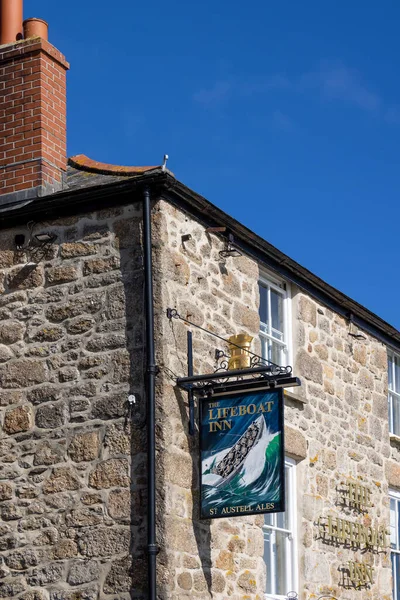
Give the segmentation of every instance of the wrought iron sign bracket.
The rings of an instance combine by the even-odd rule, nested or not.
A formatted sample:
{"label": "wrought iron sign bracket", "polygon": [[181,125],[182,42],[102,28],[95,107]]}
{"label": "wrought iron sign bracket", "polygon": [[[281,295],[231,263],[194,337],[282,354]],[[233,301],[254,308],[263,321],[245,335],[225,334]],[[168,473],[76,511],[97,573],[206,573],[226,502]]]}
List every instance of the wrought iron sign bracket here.
{"label": "wrought iron sign bracket", "polygon": [[[187,360],[188,376],[176,378],[176,384],[188,393],[189,413],[189,435],[195,435],[195,397],[202,398],[209,398],[216,394],[221,395],[252,390],[256,391],[297,386],[301,385],[300,379],[291,375],[292,367],[282,367],[272,364],[260,366],[254,361],[251,368],[231,370],[218,369],[213,373],[198,375],[193,375],[193,332],[187,331]],[[224,353],[216,349],[215,357],[220,360]]]}

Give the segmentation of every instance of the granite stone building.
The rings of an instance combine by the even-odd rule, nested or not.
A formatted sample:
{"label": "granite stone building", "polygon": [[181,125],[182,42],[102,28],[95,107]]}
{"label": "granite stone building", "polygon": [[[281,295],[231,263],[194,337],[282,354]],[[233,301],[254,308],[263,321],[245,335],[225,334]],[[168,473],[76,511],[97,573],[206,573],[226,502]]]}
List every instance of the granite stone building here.
{"label": "granite stone building", "polygon": [[[400,600],[400,333],[378,317],[295,262],[180,182],[165,166],[121,167],[95,162],[81,155],[66,159],[65,78],[69,63],[47,40],[46,24],[35,19],[22,24],[22,2],[1,0],[0,55],[0,597],[27,600],[119,600],[157,598],[164,600],[254,600],[296,592],[301,600],[328,598]],[[251,349],[274,363],[291,366],[303,385],[285,391],[286,513],[207,520],[199,520],[198,434],[189,435],[188,395],[176,385],[176,378],[187,373],[187,322],[167,317],[168,307],[192,323],[195,373],[214,372],[216,350],[228,351],[225,343],[208,332],[226,338],[244,332],[255,338]],[[155,540],[145,523],[154,516]],[[150,570],[157,563],[155,582]]]}

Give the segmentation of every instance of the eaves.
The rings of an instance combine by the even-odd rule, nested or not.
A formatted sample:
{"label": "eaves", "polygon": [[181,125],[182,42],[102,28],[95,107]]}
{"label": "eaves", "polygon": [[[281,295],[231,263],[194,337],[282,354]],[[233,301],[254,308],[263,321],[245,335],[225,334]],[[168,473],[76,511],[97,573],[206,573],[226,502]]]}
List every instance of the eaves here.
{"label": "eaves", "polygon": [[162,198],[188,212],[198,221],[209,227],[224,227],[234,235],[236,245],[261,264],[278,273],[332,310],[350,321],[351,318],[356,326],[375,337],[395,350],[400,352],[400,332],[369,310],[327,283],[280,251],[232,217],[177,180],[167,171],[160,170],[134,177],[129,177],[125,180],[63,192],[40,198],[19,208],[4,210],[0,213],[0,229],[26,224],[30,220],[38,220],[42,221],[64,216],[97,210],[107,207],[141,201],[143,187],[151,188],[153,199]]}

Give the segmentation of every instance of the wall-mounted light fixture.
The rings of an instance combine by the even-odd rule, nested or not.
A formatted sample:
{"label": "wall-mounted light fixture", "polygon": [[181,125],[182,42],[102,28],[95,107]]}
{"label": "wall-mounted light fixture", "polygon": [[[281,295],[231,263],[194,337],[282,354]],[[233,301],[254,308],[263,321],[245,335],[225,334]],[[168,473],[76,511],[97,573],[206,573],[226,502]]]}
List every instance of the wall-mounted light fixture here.
{"label": "wall-mounted light fixture", "polygon": [[27,252],[30,256],[30,262],[27,264],[36,264],[43,258],[48,247],[55,241],[57,237],[54,233],[48,232],[43,232],[35,234],[33,232],[36,225],[34,222],[30,222],[26,224],[29,232],[28,238],[24,233],[16,234],[14,238],[15,247],[17,251]]}
{"label": "wall-mounted light fixture", "polygon": [[40,233],[42,234],[38,234],[34,235],[34,237],[39,243],[43,245],[53,243],[51,242],[55,241],[56,237],[54,234],[48,233]]}
{"label": "wall-mounted light fixture", "polygon": [[232,233],[229,233],[228,238],[226,241],[224,250],[221,250],[219,253],[220,257],[224,259],[230,257],[238,257],[242,256],[242,254],[238,248],[234,246],[234,237]]}

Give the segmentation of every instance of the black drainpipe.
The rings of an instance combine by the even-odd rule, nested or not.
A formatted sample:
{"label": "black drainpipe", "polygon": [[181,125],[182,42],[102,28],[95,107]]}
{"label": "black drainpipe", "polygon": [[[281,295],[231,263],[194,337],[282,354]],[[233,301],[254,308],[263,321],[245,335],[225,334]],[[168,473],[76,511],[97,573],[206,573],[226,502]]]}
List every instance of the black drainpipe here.
{"label": "black drainpipe", "polygon": [[148,570],[148,600],[156,600],[157,592],[156,569],[156,556],[158,552],[158,547],[156,541],[156,489],[155,466],[155,380],[158,368],[155,363],[154,328],[154,309],[152,259],[151,220],[151,207],[150,192],[147,187],[144,191],[143,214],[143,237],[144,259],[145,308],[146,330],[146,376],[145,380],[147,400],[147,454],[148,476],[148,497],[147,530]]}

